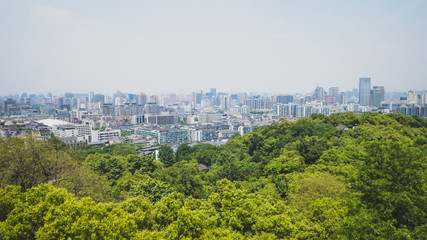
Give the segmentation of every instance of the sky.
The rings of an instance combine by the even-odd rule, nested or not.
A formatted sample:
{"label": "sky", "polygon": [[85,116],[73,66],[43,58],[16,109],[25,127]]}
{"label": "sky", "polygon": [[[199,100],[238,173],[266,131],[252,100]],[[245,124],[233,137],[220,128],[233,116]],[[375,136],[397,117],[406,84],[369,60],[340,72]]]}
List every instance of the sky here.
{"label": "sky", "polygon": [[0,95],[26,93],[68,92],[85,93],[92,91],[108,94],[118,91],[133,93],[187,93],[215,88],[224,92],[266,92],[287,94],[313,92],[317,85],[326,88],[338,86],[342,92],[357,87],[359,77],[371,77],[371,86],[385,86],[386,91],[427,90],[427,0],[379,0],[373,1],[307,0],[283,1],[219,0],[215,1],[193,0],[118,1],[102,0],[45,1],[1,0],[0,5]]}

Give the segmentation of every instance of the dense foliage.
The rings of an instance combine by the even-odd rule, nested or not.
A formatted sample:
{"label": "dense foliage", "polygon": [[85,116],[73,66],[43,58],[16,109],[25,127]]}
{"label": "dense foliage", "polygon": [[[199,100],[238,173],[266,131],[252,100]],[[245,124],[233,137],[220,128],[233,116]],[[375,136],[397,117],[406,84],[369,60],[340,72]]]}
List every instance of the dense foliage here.
{"label": "dense foliage", "polygon": [[[36,140],[30,136],[0,140],[0,239],[231,239],[424,239],[427,234],[427,120],[396,114],[361,114],[347,113],[328,116],[316,115],[293,122],[285,121],[256,129],[250,133],[234,138],[222,146],[199,144],[192,147],[182,143],[175,152],[169,146],[160,146],[159,161],[150,156],[139,157],[131,144],[113,145],[102,149],[87,147],[67,148],[56,139],[46,141]],[[335,128],[341,124],[347,127],[343,130]]]}

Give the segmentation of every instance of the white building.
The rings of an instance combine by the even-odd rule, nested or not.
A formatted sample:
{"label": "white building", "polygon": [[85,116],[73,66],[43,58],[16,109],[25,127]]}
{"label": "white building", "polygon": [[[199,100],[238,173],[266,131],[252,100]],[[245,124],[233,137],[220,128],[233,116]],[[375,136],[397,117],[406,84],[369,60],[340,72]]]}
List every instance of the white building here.
{"label": "white building", "polygon": [[86,123],[84,124],[80,124],[76,125],[76,127],[78,131],[78,135],[80,136],[84,136],[89,135],[91,134],[91,130],[92,128],[90,123]]}
{"label": "white building", "polygon": [[422,104],[427,104],[427,93],[424,93],[420,95],[420,99],[419,103]]}
{"label": "white building", "polygon": [[53,131],[55,136],[61,138],[73,137],[78,135],[78,130],[75,125],[70,124],[66,124],[68,125],[56,125],[53,127]]}
{"label": "white building", "polygon": [[406,94],[406,102],[404,103],[409,104],[417,104],[418,102],[418,95],[413,91],[408,91]]}
{"label": "white building", "polygon": [[145,120],[145,116],[141,114],[137,115],[133,115],[131,120],[131,124],[137,125],[138,124],[143,124]]}
{"label": "white building", "polygon": [[222,115],[218,113],[202,113],[200,114],[199,115],[199,121],[202,122],[208,122],[219,121],[222,117]]}
{"label": "white building", "polygon": [[198,142],[202,140],[202,130],[190,130],[190,138],[192,142]]}
{"label": "white building", "polygon": [[92,130],[91,133],[91,137],[90,142],[105,142],[121,136],[121,134],[120,130],[116,130],[106,129],[105,131],[97,130]]}

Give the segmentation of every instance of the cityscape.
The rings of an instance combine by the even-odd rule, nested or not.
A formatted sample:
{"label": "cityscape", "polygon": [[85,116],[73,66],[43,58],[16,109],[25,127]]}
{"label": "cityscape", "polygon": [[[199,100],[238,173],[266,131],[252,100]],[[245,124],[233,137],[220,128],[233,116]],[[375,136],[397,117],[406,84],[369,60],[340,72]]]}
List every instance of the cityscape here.
{"label": "cityscape", "polygon": [[68,145],[98,145],[102,146],[119,143],[142,144],[147,147],[158,144],[178,145],[184,143],[202,143],[223,144],[235,135],[242,135],[251,131],[256,127],[277,123],[283,119],[292,121],[304,117],[310,117],[314,114],[322,114],[326,116],[335,113],[353,112],[358,113],[374,112],[391,113],[400,113],[411,116],[427,117],[427,91],[387,92],[384,86],[375,86],[370,77],[359,78],[359,87],[348,91],[340,91],[339,87],[330,87],[326,89],[317,85],[312,93],[287,95],[274,95],[266,93],[230,93],[218,91],[213,87],[207,91],[193,92],[189,94],[174,94],[150,95],[143,93],[123,93],[119,91],[110,96],[92,91],[88,93],[68,93],[58,96],[52,94],[40,95],[24,93],[0,98],[1,110],[0,137],[12,137],[22,135],[28,132],[45,139],[55,136]]}
{"label": "cityscape", "polygon": [[0,239],[87,239],[174,240],[178,239],[221,240],[272,240],[287,239],[352,240],[383,239],[426,240],[427,234],[427,0],[347,1],[232,0],[226,1],[172,0],[153,1],[141,0],[116,1],[108,0],[75,1],[55,0],[0,0]]}

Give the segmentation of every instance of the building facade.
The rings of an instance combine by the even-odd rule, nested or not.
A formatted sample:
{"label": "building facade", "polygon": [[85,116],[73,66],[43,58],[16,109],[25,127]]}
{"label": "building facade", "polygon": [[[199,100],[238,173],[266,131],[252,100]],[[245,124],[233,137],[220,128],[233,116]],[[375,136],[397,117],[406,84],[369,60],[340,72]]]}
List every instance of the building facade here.
{"label": "building facade", "polygon": [[360,78],[359,81],[359,104],[363,106],[365,106],[370,105],[371,95],[371,79],[369,78]]}

